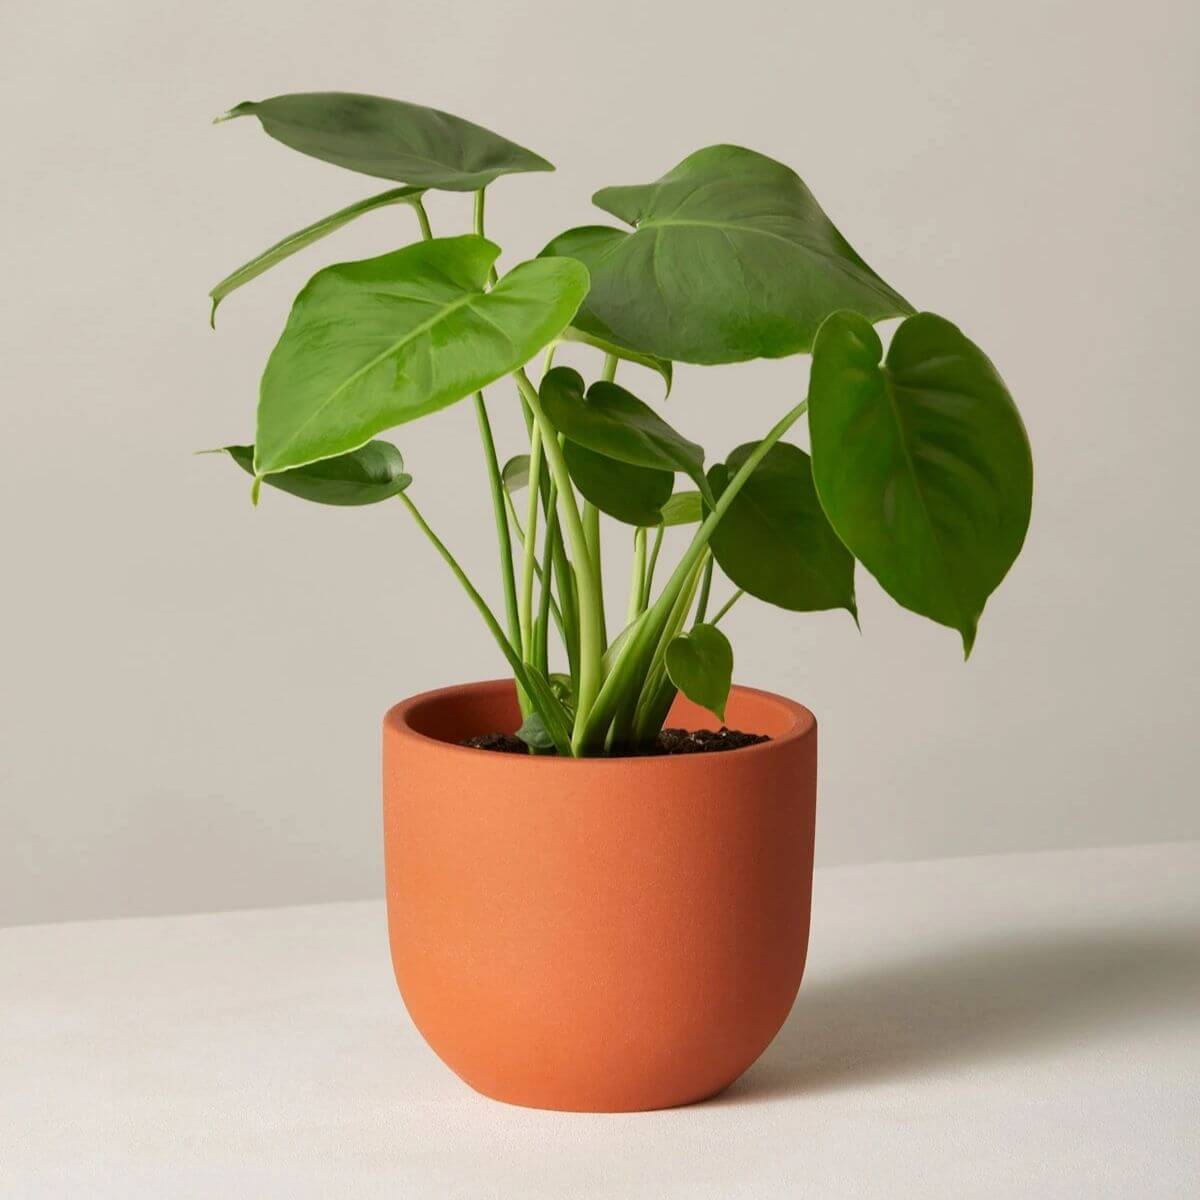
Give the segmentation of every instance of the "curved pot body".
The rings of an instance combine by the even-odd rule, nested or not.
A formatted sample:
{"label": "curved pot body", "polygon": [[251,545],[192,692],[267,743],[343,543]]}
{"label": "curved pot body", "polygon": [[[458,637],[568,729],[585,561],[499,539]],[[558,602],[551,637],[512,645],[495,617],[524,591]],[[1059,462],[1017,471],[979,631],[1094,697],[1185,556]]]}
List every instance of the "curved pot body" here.
{"label": "curved pot body", "polygon": [[[571,760],[490,753],[458,746],[460,738],[517,727],[519,719],[512,683],[504,680],[421,694],[390,709],[384,723],[385,848],[389,931],[395,975],[410,1015],[427,1042],[451,1069],[480,1093],[515,1104],[560,1110],[623,1111],[669,1107],[703,1099],[725,1088],[759,1058],[788,1015],[801,981],[809,930],[815,802],[816,724],[808,709],[769,693],[735,687],[726,710],[729,727],[772,735],[770,742],[733,751],[672,757]],[[668,723],[694,729],[715,727],[711,715],[680,698]]]}

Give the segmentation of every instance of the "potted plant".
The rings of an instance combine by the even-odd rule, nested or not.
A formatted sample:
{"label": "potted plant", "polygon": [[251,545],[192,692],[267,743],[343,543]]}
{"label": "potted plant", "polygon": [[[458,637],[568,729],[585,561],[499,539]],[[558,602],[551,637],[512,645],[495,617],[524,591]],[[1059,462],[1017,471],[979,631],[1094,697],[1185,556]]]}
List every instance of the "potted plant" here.
{"label": "potted plant", "polygon": [[[643,1110],[695,1101],[723,1089],[760,1055],[787,1016],[801,980],[808,937],[816,773],[816,721],[799,703],[732,684],[733,653],[720,621],[742,595],[798,612],[845,609],[854,619],[856,562],[905,608],[958,631],[969,655],[984,605],[1020,551],[1031,511],[1031,450],[1016,407],[988,357],[947,319],[915,309],[853,250],[791,168],[750,150],[721,144],[696,151],[651,184],[602,188],[592,199],[614,221],[567,230],[534,257],[498,272],[499,248],[484,235],[485,195],[502,175],[554,169],[540,156],[464,119],[413,104],[357,94],[291,94],[239,105],[223,118],[255,116],[269,136],[302,153],[395,184],[282,240],[215,286],[212,303],[363,213],[392,204],[412,210],[416,240],[377,257],[323,268],[301,289],[261,379],[254,443],[224,448],[254,481],[316,503],[351,506],[396,500],[454,575],[494,638],[511,677],[417,696],[394,707],[384,721],[385,846],[390,937],[398,984],[417,1027],[447,1064],[482,1093],[519,1104],[574,1110]],[[399,450],[376,435],[465,399],[475,406],[495,523],[503,614],[497,614],[426,519]],[[672,363],[712,364],[811,354],[808,394],[783,399],[778,421],[714,464],[643,396],[672,388]],[[602,533],[631,540],[632,566],[625,612],[604,609]],[[433,232],[425,201],[440,191],[474,193],[474,229]],[[524,452],[501,462],[483,392],[494,384],[508,439],[519,430]],[[594,380],[553,360],[564,341],[590,347]],[[685,526],[684,551],[671,566],[659,563],[665,527]],[[784,438],[807,416],[811,455]],[[899,317],[886,354],[874,324]],[[722,575],[734,590],[721,604],[713,594]]]}

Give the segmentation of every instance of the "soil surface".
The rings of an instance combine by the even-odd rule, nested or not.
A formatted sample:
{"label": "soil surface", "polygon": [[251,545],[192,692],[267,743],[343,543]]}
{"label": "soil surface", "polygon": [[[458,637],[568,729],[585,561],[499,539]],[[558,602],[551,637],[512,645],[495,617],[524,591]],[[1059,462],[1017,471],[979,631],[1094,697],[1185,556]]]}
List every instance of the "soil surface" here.
{"label": "soil surface", "polygon": [[[653,744],[634,755],[645,757],[718,752],[732,750],[769,741],[769,736],[727,729],[723,727],[717,731],[706,730],[690,731],[674,728],[662,729]],[[487,733],[463,740],[458,745],[499,753],[528,754],[527,747],[515,735],[502,733]]]}

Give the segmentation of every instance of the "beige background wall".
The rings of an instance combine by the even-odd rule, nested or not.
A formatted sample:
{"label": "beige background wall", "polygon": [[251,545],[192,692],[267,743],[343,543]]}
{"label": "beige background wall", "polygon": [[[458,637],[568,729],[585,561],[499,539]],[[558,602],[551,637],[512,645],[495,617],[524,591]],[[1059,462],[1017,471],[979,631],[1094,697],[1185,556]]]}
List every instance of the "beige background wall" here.
{"label": "beige background wall", "polygon": [[[500,673],[497,652],[398,506],[358,512],[311,509],[275,493],[255,512],[235,469],[192,450],[250,436],[257,375],[297,288],[323,262],[375,253],[416,234],[405,211],[380,212],[227,301],[217,334],[207,330],[205,291],[226,271],[282,234],[384,185],[294,156],[245,122],[213,130],[208,118],[238,101],[293,90],[348,88],[425,101],[485,123],[551,157],[559,173],[499,181],[491,196],[492,229],[512,264],[562,228],[589,220],[595,187],[652,179],[693,149],[719,140],[745,143],[794,164],[859,250],[914,301],[954,318],[993,355],[1022,406],[1034,445],[1039,485],[1027,552],[986,613],[975,658],[964,668],[953,635],[897,610],[860,571],[863,635],[842,615],[795,617],[746,602],[731,618],[740,678],[806,700],[823,722],[820,856],[826,863],[1198,836],[1195,462],[1200,405],[1195,382],[1197,12],[1186,0],[901,4],[562,2],[298,3],[6,0],[0,66],[4,118],[0,311],[0,512],[3,516],[0,923],[287,903],[379,895],[378,718],[392,700],[430,686]],[[468,406],[397,433],[432,519],[481,580],[493,581],[486,489]],[[681,368],[670,416],[717,455],[769,424],[805,387],[805,359],[712,370]],[[508,453],[519,425],[511,394],[496,388],[491,404]],[[431,203],[438,231],[462,229],[468,208],[455,198]]]}

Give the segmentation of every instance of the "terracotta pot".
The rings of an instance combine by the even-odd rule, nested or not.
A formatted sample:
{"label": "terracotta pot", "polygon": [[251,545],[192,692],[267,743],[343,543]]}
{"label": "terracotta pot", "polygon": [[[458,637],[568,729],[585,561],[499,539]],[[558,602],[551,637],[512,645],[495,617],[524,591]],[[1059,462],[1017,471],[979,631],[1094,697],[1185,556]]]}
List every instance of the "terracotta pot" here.
{"label": "terracotta pot", "polygon": [[[477,733],[514,729],[520,723],[511,681],[497,681],[428,692],[391,708],[384,722],[385,847],[389,930],[396,980],[413,1021],[435,1053],[470,1086],[489,1097],[524,1106],[575,1111],[643,1111],[695,1102],[723,1090],[760,1056],[788,1016],[803,974],[809,930],[815,807],[816,723],[808,709],[770,693],[735,687],[727,709],[729,727],[770,734],[773,741],[733,751],[674,757],[572,760],[487,753],[453,744]],[[695,729],[715,727],[711,715],[680,698],[669,723]]]}

